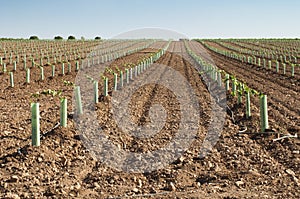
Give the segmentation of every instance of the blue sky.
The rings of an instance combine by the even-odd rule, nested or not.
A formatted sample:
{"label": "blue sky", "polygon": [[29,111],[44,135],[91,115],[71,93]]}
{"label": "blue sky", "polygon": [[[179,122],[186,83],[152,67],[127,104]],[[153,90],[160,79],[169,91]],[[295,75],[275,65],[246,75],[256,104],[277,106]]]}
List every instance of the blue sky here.
{"label": "blue sky", "polygon": [[154,27],[164,29],[169,29],[186,35],[190,38],[242,38],[253,37],[257,38],[278,37],[300,37],[300,28],[298,20],[300,19],[300,0],[294,0],[195,0],[0,0],[0,16],[1,20],[0,37],[18,37],[27,38],[31,35],[36,35],[42,38],[52,38],[56,35],[60,35],[66,38],[69,34],[78,37],[93,38],[98,35],[104,38],[111,38],[123,32],[148,27]]}

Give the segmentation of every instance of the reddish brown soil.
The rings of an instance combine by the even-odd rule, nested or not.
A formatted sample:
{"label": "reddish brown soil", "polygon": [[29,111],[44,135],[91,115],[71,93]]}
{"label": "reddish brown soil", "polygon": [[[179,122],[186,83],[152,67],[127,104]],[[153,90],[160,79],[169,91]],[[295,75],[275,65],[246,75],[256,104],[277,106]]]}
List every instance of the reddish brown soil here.
{"label": "reddish brown soil", "polygon": [[[263,92],[268,95],[269,115],[269,120],[271,128],[275,132],[269,136],[265,137],[257,137],[259,130],[259,106],[258,97],[252,97],[251,100],[253,102],[252,109],[253,116],[249,119],[245,119],[245,103],[241,105],[237,105],[237,98],[232,98],[229,94],[228,104],[234,112],[235,122],[237,124],[241,127],[246,126],[248,129],[247,133],[249,133],[262,147],[268,151],[271,156],[281,164],[293,170],[299,178],[300,164],[299,152],[300,146],[300,142],[299,138],[287,139],[280,142],[273,142],[272,139],[289,133],[293,135],[295,134],[299,135],[300,129],[299,117],[300,109],[298,109],[300,102],[299,94],[300,82],[298,78],[288,78],[272,72],[247,64],[239,62],[233,59],[226,58],[207,49],[206,53],[210,55],[216,65],[227,72],[236,76],[238,80],[246,83],[250,87]],[[202,45],[196,42],[192,42],[191,45],[194,50],[203,49]],[[203,53],[201,50],[198,54]]]}
{"label": "reddish brown soil", "polygon": [[[35,100],[30,97],[31,93],[49,88],[53,90],[64,89],[63,95],[71,102],[72,92],[72,87],[63,85],[63,80],[74,81],[76,72],[40,82],[38,81],[28,85],[21,84],[12,89],[6,84],[1,84],[1,112],[0,137],[1,141],[0,172],[0,198],[123,198],[127,197],[142,198],[264,198],[299,198],[299,155],[291,152],[300,148],[293,140],[272,143],[269,137],[260,137],[255,139],[250,135],[238,135],[239,123],[234,124],[230,115],[227,115],[223,130],[219,140],[211,154],[202,159],[198,158],[200,149],[204,140],[211,115],[210,105],[215,102],[210,100],[210,94],[193,65],[194,61],[187,56],[183,42],[172,42],[166,54],[157,62],[178,70],[191,84],[199,101],[201,116],[196,138],[184,155],[178,160],[164,168],[148,173],[128,173],[116,170],[94,159],[80,141],[79,132],[74,126],[74,122],[70,113],[67,128],[57,128],[50,130],[59,120],[59,102],[57,97],[41,96],[39,100],[41,107],[41,132],[49,131],[43,139],[40,147],[30,147],[30,101]],[[170,131],[162,131],[152,140],[139,140],[120,131],[114,122],[109,116],[110,96],[101,100],[97,105],[100,124],[108,130],[107,134],[116,145],[127,146],[127,150],[140,151],[152,150],[168,142],[168,137],[173,137],[177,127],[170,125]],[[154,85],[149,85],[141,88],[135,95],[131,102],[133,120],[142,123],[148,121],[147,112],[151,103],[160,103],[173,113],[178,116],[176,101],[173,94],[167,89]],[[113,64],[120,64],[126,62],[135,62],[146,53],[141,52],[118,60]],[[219,64],[228,61],[234,68],[234,62],[212,54]],[[295,110],[289,110],[289,107],[281,106],[296,118]],[[291,94],[297,91],[283,87]],[[190,45],[197,49],[198,44],[194,43]],[[253,114],[257,115],[258,110],[254,108]],[[229,101],[229,106],[233,105],[234,101]],[[273,89],[274,83],[264,80],[269,82]],[[234,114],[240,114],[238,108]],[[248,70],[240,70],[241,73]],[[69,111],[72,106],[70,102]],[[295,124],[293,128],[297,129]]]}

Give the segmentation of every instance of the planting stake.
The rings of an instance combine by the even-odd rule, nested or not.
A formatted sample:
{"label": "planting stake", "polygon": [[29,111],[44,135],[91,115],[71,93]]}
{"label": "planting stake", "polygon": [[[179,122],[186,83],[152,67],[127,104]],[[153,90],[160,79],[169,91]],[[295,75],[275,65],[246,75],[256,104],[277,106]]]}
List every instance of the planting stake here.
{"label": "planting stake", "polygon": [[40,122],[39,107],[39,103],[31,103],[31,115],[32,133],[32,145],[35,146],[40,146]]}
{"label": "planting stake", "polygon": [[40,67],[40,75],[42,82],[44,79],[44,71],[43,67]]}
{"label": "planting stake", "polygon": [[129,84],[129,70],[127,69],[125,69],[126,73],[126,83]]}
{"label": "planting stake", "polygon": [[79,63],[80,62],[76,61],[75,66],[75,70],[78,71],[79,69]]}
{"label": "planting stake", "polygon": [[141,65],[139,63],[138,68],[138,72],[137,70],[139,76],[141,72]]}
{"label": "planting stake", "polygon": [[236,96],[236,81],[235,77],[232,81],[232,95],[235,96]]}
{"label": "planting stake", "polygon": [[6,63],[4,63],[3,66],[3,72],[6,73],[7,72]]}
{"label": "planting stake", "polygon": [[14,87],[14,79],[13,72],[10,72],[10,86],[13,87]]}
{"label": "planting stake", "polygon": [[146,65],[146,61],[144,61],[143,63],[142,61],[141,69],[141,73],[143,73],[145,69]]}
{"label": "planting stake", "polygon": [[30,68],[27,68],[26,73],[26,83],[30,83]]}
{"label": "planting stake", "polygon": [[117,84],[118,80],[118,76],[115,72],[114,77],[114,91],[117,91]]}
{"label": "planting stake", "polygon": [[55,65],[52,65],[52,77],[56,76],[55,75]]}
{"label": "planting stake", "polygon": [[261,131],[264,132],[265,132],[265,130],[269,128],[268,120],[268,116],[267,101],[267,95],[261,95],[260,98],[260,110],[261,126]]}
{"label": "planting stake", "polygon": [[82,107],[81,96],[80,92],[80,88],[81,87],[77,86],[75,88],[75,96],[76,104],[77,112],[79,115],[83,113]]}
{"label": "planting stake", "polygon": [[130,68],[130,80],[133,80],[133,70],[134,69]]}
{"label": "planting stake", "polygon": [[104,96],[108,96],[108,78],[105,77],[104,80]]}
{"label": "planting stake", "polygon": [[250,93],[251,92],[247,91],[246,98],[246,118],[252,117],[251,116],[251,106],[250,97]]}
{"label": "planting stake", "polygon": [[272,65],[272,64],[271,60],[268,61],[269,65],[269,69],[271,69]]}
{"label": "planting stake", "polygon": [[123,86],[123,71],[120,71],[120,88],[124,87]]}
{"label": "planting stake", "polygon": [[64,63],[62,63],[62,75],[65,75]]}
{"label": "planting stake", "polygon": [[242,93],[239,87],[238,94],[238,100],[237,104],[241,104],[242,100]]}
{"label": "planting stake", "polygon": [[229,78],[230,78],[229,74],[227,74],[225,75],[226,87],[226,91],[230,90],[229,89]]}
{"label": "planting stake", "polygon": [[66,98],[62,98],[60,101],[60,125],[63,127],[67,127],[67,100]]}
{"label": "planting stake", "polygon": [[95,104],[99,102],[98,99],[99,94],[98,93],[98,81],[95,81],[94,84],[94,102]]}

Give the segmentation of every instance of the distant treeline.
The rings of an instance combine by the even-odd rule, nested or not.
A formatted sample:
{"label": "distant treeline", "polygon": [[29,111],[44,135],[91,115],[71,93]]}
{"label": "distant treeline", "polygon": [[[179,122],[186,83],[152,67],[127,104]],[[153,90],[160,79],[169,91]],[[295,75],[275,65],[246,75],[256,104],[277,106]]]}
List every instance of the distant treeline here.
{"label": "distant treeline", "polygon": [[[0,41],[16,40],[27,40],[29,39],[19,38],[0,38]],[[39,37],[37,36],[31,36],[30,35],[29,40],[39,40]],[[76,40],[75,36],[69,35],[71,36],[69,36],[65,39],[70,40]],[[60,36],[56,36],[52,39],[57,40],[63,40],[64,38]],[[99,36],[97,36],[93,39],[97,40],[101,40],[101,37]],[[83,37],[81,37],[80,40],[85,40],[85,38]],[[48,40],[47,38],[46,40]]]}
{"label": "distant treeline", "polygon": [[12,40],[24,40],[26,39],[20,38],[0,38],[1,41]]}

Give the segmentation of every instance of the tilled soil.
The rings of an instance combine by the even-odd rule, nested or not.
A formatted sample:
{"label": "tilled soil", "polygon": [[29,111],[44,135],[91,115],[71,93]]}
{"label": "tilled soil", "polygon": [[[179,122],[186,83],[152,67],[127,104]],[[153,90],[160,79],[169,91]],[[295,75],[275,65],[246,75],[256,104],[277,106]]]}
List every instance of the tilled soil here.
{"label": "tilled soil", "polygon": [[[298,95],[300,86],[300,82],[298,78],[291,78],[285,77],[279,74],[266,70],[262,68],[240,62],[232,59],[228,59],[213,52],[210,52],[211,57],[219,68],[224,70],[230,74],[234,75],[238,80],[246,83],[249,87],[268,95],[268,99],[270,110],[270,122],[272,127],[279,131],[283,133],[299,133],[300,129],[300,114],[299,116],[300,111],[299,106],[296,105],[300,103],[300,96]],[[194,45],[200,45],[199,43]]]}
{"label": "tilled soil", "polygon": [[[69,114],[68,127],[51,129],[59,119],[59,100],[54,97],[45,96],[38,99],[42,107],[42,132],[49,131],[42,141],[40,147],[30,147],[30,121],[29,102],[32,101],[30,94],[45,88],[58,89],[64,88],[63,94],[71,101],[73,88],[63,84],[64,79],[74,82],[75,73],[47,80],[47,84],[38,84],[11,89],[6,87],[1,90],[1,108],[3,112],[1,120],[6,121],[0,124],[1,134],[0,179],[0,197],[5,198],[121,198],[129,197],[138,198],[265,198],[299,198],[299,169],[297,161],[299,154],[293,154],[288,145],[297,146],[292,141],[272,142],[267,136],[255,139],[249,134],[238,135],[239,125],[232,122],[231,115],[225,115],[225,122],[217,143],[206,157],[198,158],[207,136],[213,113],[212,108],[216,103],[210,96],[206,83],[200,77],[195,64],[187,55],[183,42],[172,42],[167,52],[143,74],[132,82],[138,84],[143,82],[157,71],[160,64],[171,68],[177,71],[191,84],[199,106],[199,119],[195,137],[183,155],[160,169],[143,173],[126,172],[116,169],[104,161],[98,161],[90,152],[92,148],[83,145],[81,133],[75,126],[73,115]],[[134,123],[141,125],[147,125],[154,119],[150,117],[151,106],[160,105],[165,108],[167,115],[165,124],[161,130],[150,138],[138,138],[123,132],[114,119],[111,111],[115,94],[111,91],[109,97],[99,97],[100,101],[95,108],[103,134],[115,145],[121,150],[142,154],[148,151],[153,151],[168,144],[177,134],[181,119],[179,98],[173,90],[164,86],[155,84],[146,84],[139,88],[130,99],[129,106],[131,110],[128,114]],[[145,55],[145,51],[115,61],[112,65],[128,62],[134,63]],[[161,79],[165,78],[167,74],[163,70],[158,74]],[[11,113],[15,114],[13,118]]]}
{"label": "tilled soil", "polygon": [[[219,68],[224,70],[230,74],[236,76],[238,80],[246,83],[249,87],[263,92],[268,95],[268,106],[270,127],[274,133],[267,135],[255,134],[259,132],[259,101],[257,96],[251,97],[252,107],[252,118],[246,119],[245,116],[245,105],[237,105],[237,99],[229,95],[228,105],[235,111],[235,123],[242,127],[246,126],[252,138],[262,145],[262,147],[269,151],[270,155],[280,163],[293,170],[298,176],[300,170],[299,153],[300,143],[299,138],[287,139],[280,141],[273,142],[271,139],[288,134],[299,134],[299,115],[300,111],[297,104],[300,104],[299,91],[299,81],[297,77],[293,78],[289,78],[273,72],[251,65],[239,62],[233,59],[226,58],[223,56],[208,50],[204,50],[204,47],[198,42],[191,42],[192,49],[197,50],[199,55],[205,51],[205,54],[210,56],[213,61]],[[202,52],[198,49],[203,49]]]}

